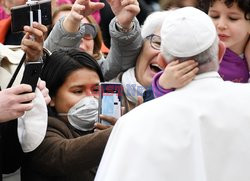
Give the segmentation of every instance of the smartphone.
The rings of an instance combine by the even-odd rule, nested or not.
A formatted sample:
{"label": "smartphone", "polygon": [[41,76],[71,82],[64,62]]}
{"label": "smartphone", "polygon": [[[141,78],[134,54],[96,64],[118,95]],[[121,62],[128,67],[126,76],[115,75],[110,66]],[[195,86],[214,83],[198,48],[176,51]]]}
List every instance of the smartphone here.
{"label": "smartphone", "polygon": [[11,28],[12,32],[18,32],[23,31],[23,27],[26,25],[30,26],[30,11],[34,12],[33,13],[33,21],[39,22],[38,21],[38,11],[40,8],[41,12],[41,24],[46,25],[50,25],[52,20],[51,5],[51,0],[40,0],[42,1],[37,1],[37,3],[33,3],[32,5],[26,5],[28,4],[13,7],[12,9],[11,7]]}
{"label": "smartphone", "polygon": [[[121,83],[109,82],[102,82],[104,83],[100,83],[100,87],[99,104],[99,115],[101,114],[110,116],[114,117],[118,119],[121,115],[122,99],[123,91],[123,87]],[[110,123],[104,120],[101,120],[99,117],[99,123],[106,125],[110,125]]]}
{"label": "smartphone", "polygon": [[24,70],[23,76],[21,82],[22,83],[26,84],[31,85],[33,93],[35,91],[39,77],[41,73],[43,64],[42,62],[29,62],[27,63],[26,64]]}

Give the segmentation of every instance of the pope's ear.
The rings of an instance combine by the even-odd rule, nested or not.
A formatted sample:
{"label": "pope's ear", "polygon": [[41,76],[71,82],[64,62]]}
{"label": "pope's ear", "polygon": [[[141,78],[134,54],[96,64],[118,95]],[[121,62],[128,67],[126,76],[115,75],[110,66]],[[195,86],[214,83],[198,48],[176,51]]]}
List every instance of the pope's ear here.
{"label": "pope's ear", "polygon": [[222,59],[226,50],[226,48],[223,42],[221,41],[219,41],[219,47],[218,58],[220,63]]}

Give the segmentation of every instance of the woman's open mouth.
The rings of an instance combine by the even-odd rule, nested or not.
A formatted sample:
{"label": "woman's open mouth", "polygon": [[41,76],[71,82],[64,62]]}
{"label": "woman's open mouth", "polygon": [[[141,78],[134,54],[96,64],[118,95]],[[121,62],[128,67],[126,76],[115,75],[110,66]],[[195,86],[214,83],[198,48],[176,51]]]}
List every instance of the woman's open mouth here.
{"label": "woman's open mouth", "polygon": [[151,71],[152,71],[156,73],[160,72],[162,69],[158,64],[150,64],[150,67]]}

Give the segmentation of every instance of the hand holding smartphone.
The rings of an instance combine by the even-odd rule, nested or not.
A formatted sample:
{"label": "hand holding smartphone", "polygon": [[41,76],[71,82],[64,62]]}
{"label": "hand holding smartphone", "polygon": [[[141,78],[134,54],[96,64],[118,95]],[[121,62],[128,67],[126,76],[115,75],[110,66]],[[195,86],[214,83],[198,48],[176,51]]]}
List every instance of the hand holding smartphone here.
{"label": "hand holding smartphone", "polygon": [[[104,83],[100,83],[100,87],[99,106],[99,115],[101,114],[114,117],[114,118],[118,119],[121,115],[122,94],[123,88],[121,84],[122,83],[104,82]],[[110,123],[104,120],[101,120],[99,116],[99,122],[102,124],[106,125],[110,125]]]}

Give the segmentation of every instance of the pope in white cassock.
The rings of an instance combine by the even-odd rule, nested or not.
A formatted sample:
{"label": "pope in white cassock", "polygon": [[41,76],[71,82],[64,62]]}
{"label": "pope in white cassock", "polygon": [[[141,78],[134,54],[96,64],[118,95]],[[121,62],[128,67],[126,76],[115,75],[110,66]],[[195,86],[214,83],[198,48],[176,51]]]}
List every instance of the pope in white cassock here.
{"label": "pope in white cassock", "polygon": [[177,59],[185,61],[191,57],[199,63],[199,70],[198,74],[191,83],[184,87],[176,90],[152,101],[143,104],[120,118],[113,130],[107,145],[96,176],[95,181],[250,181],[250,110],[250,85],[246,84],[234,83],[222,80],[217,72],[220,58],[223,54],[225,47],[219,42],[214,24],[206,14],[199,10],[191,7],[187,7],[171,11],[165,20],[161,29],[161,55],[168,63]]}

